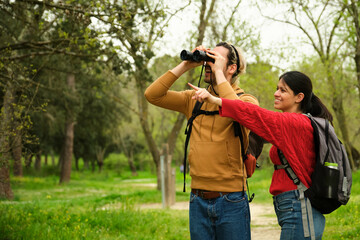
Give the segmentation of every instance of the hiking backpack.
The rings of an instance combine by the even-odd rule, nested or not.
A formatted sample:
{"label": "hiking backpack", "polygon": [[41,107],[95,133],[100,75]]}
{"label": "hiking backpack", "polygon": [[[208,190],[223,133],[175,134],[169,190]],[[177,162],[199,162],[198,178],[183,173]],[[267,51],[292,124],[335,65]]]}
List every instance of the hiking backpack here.
{"label": "hiking backpack", "polygon": [[[314,130],[314,138],[316,158],[316,163],[314,171],[311,177],[312,179],[312,183],[311,187],[307,189],[304,185],[304,194],[310,201],[312,206],[318,210],[323,214],[328,214],[335,210],[342,205],[346,205],[350,197],[352,182],[352,172],[347,154],[343,145],[336,135],[333,127],[328,120],[307,114],[308,117]],[[279,149],[279,156],[282,163],[280,167],[275,166],[275,169],[279,169],[284,168],[287,174],[299,188],[299,185],[303,185],[292,170],[285,157]]]}
{"label": "hiking backpack", "polygon": [[[247,176],[250,177],[253,173],[256,167],[260,167],[256,162],[256,161],[262,151],[263,145],[266,142],[262,138],[251,132],[250,131],[249,138],[249,143],[246,151],[243,142],[243,136],[239,122],[233,121],[234,126],[235,136],[239,136],[240,140],[242,154],[242,158],[247,172]],[[183,163],[184,169],[184,179],[183,192],[185,192],[186,168],[187,149],[192,129],[193,122],[196,117],[203,114],[206,115],[215,115],[219,114],[219,111],[206,111],[201,109],[203,102],[196,101],[195,105],[192,112],[192,116],[188,120],[187,125],[185,131],[186,137],[184,151],[184,159]],[[250,198],[249,203],[254,198],[254,193]],[[238,94],[239,97],[242,93]]]}

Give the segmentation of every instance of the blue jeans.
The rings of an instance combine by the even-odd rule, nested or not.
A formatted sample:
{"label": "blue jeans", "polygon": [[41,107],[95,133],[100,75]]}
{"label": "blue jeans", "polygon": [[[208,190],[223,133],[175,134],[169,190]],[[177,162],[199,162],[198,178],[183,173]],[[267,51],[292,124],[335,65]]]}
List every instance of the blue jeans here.
{"label": "blue jeans", "polygon": [[[310,237],[305,238],[304,235],[301,208],[301,203],[299,199],[299,193],[297,189],[292,191],[288,191],[273,197],[273,202],[279,225],[281,226],[281,233],[280,240],[295,240],[310,239]],[[324,230],[325,224],[325,218],[319,211],[312,207],[312,211],[314,224],[315,234],[316,239],[321,239]],[[306,197],[305,201],[309,201]]]}
{"label": "blue jeans", "polygon": [[222,239],[231,240],[251,240],[250,223],[250,215],[249,204],[246,192],[234,192],[214,199],[205,200],[191,192],[190,199],[189,215],[190,223],[190,231],[191,239],[196,240],[218,240]]}

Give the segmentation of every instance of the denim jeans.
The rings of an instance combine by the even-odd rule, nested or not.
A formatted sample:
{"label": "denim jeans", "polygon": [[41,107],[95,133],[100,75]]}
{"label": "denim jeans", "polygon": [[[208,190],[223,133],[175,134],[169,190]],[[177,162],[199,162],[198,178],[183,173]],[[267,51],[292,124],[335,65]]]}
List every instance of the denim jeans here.
{"label": "denim jeans", "polygon": [[[288,191],[273,197],[273,202],[279,225],[281,226],[281,233],[280,240],[291,240],[310,239],[310,237],[305,238],[304,235],[301,208],[301,203],[299,199],[299,193],[297,189],[292,191]],[[319,211],[312,207],[312,211],[314,224],[315,234],[316,239],[321,239],[324,230],[325,224],[325,218]],[[309,201],[306,197],[305,201]]]}
{"label": "denim jeans", "polygon": [[191,192],[190,199],[189,217],[190,221],[190,234],[192,240],[219,240],[223,239],[230,240],[251,240],[250,223],[250,215],[249,204],[246,192],[233,192],[214,199],[206,200],[192,193]]}

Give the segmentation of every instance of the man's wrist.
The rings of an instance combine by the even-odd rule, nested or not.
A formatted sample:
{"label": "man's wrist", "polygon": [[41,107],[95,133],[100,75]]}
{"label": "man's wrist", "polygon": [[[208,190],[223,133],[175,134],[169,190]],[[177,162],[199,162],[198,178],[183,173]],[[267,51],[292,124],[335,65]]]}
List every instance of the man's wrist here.
{"label": "man's wrist", "polygon": [[186,72],[191,69],[191,66],[183,61],[175,67],[171,70],[170,70],[175,76],[179,77]]}

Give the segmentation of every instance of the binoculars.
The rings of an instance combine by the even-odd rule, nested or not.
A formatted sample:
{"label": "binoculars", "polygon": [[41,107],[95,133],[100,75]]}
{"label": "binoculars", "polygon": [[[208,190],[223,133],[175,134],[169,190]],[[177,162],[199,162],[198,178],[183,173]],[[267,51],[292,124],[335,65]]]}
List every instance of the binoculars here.
{"label": "binoculars", "polygon": [[214,63],[215,61],[215,60],[207,55],[206,52],[198,50],[196,50],[193,52],[185,50],[182,50],[180,54],[181,61],[182,60],[193,61],[197,62],[206,61]]}

